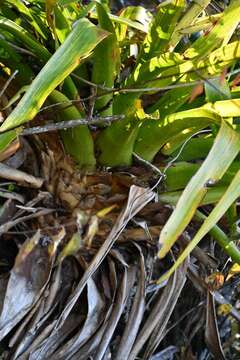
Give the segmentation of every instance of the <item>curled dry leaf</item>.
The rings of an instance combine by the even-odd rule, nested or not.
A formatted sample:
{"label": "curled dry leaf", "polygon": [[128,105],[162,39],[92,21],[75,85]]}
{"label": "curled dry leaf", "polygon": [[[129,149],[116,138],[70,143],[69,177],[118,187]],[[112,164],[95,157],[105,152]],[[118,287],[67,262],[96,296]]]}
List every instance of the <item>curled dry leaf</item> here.
{"label": "curled dry leaf", "polygon": [[0,178],[2,178],[15,181],[20,184],[24,186],[30,186],[36,188],[40,188],[43,184],[44,179],[35,177],[24,172],[16,169],[12,169],[12,168],[2,163],[0,163]]}
{"label": "curled dry leaf", "polygon": [[17,193],[5,190],[6,189],[0,189],[0,198],[3,198],[16,200],[21,203],[23,204],[25,200],[23,196]]}
{"label": "curled dry leaf", "polygon": [[220,337],[218,329],[214,298],[213,294],[208,289],[207,296],[206,317],[206,319],[205,340],[207,344],[209,349],[213,355],[215,359],[224,360],[226,359],[222,348]]}
{"label": "curled dry leaf", "polygon": [[128,358],[138,333],[140,325],[142,321],[144,313],[145,307],[145,282],[146,274],[143,254],[140,247],[138,247],[140,254],[140,266],[137,284],[137,288],[135,296],[132,305],[128,321],[125,328],[115,355],[115,360],[120,360],[124,358]]}
{"label": "curled dry leaf", "polygon": [[53,355],[51,357],[52,360],[63,360],[70,359],[73,354],[82,346],[88,341],[98,328],[101,323],[103,317],[104,303],[95,283],[92,279],[89,279],[87,283],[87,294],[88,310],[86,318],[84,324],[81,328],[80,331],[75,334],[69,341],[65,342],[63,346]]}
{"label": "curled dry leaf", "polygon": [[181,266],[171,277],[168,281],[167,285],[153,307],[140,332],[139,333],[128,360],[134,360],[142,349],[144,344],[149,340],[144,355],[144,359],[149,359],[152,354],[163,338],[166,327],[169,319],[175,307],[177,301],[180,295],[184,285],[186,281],[186,274],[189,262],[187,258],[186,260]]}
{"label": "curled dry leaf", "polygon": [[49,247],[44,245],[43,236],[42,237],[39,230],[34,236],[23,244],[15,261],[15,264],[11,272],[6,292],[3,306],[0,318],[0,339],[3,339],[27,313],[34,306],[48,281],[52,265],[52,258],[49,254]]}
{"label": "curled dry leaf", "polygon": [[55,211],[54,209],[44,209],[40,210],[35,213],[29,215],[23,216],[14,220],[11,220],[7,222],[0,226],[0,234],[6,233],[7,232],[13,227],[20,223],[24,222],[28,220],[42,216],[47,215]]}
{"label": "curled dry leaf", "polygon": [[87,270],[84,274],[77,287],[70,298],[66,306],[59,319],[56,329],[61,326],[71,311],[76,302],[83,290],[88,280],[94,273],[105,257],[106,257],[112,246],[124,229],[130,220],[147,204],[155,197],[155,193],[148,189],[132,185],[130,189],[129,194],[128,201],[125,207],[120,214],[112,230],[103,244],[91,262]]}
{"label": "curled dry leaf", "polygon": [[107,325],[101,339],[101,341],[94,355],[94,359],[98,360],[102,360],[107,350],[110,343],[110,340],[112,337],[124,308],[126,299],[130,291],[129,283],[131,284],[131,279],[129,282],[129,277],[133,274],[125,268],[119,287],[117,291],[116,296],[111,314],[107,322]]}

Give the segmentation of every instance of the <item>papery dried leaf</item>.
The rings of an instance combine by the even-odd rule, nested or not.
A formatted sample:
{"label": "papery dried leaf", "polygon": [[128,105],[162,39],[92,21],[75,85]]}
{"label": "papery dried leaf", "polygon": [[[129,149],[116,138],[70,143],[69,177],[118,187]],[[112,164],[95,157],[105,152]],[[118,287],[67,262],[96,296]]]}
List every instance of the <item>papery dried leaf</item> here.
{"label": "papery dried leaf", "polygon": [[174,355],[178,352],[178,348],[175,346],[170,346],[168,347],[156,354],[152,356],[149,360],[163,360],[167,359],[168,360],[172,360],[174,359]]}
{"label": "papery dried leaf", "polygon": [[54,209],[43,209],[34,213],[11,220],[1,225],[0,226],[0,234],[6,233],[7,232],[13,227],[28,220],[50,214],[50,213],[54,212]]}
{"label": "papery dried leaf", "polygon": [[10,220],[16,212],[17,211],[16,202],[12,199],[8,199],[10,200],[5,201],[1,208],[0,217],[0,226],[4,224]]}
{"label": "papery dried leaf", "polygon": [[103,319],[104,311],[104,303],[102,298],[93,280],[89,279],[87,283],[87,291],[88,311],[86,319],[82,328],[67,342],[58,350],[51,356],[51,360],[65,360],[70,359],[73,354],[87,342],[96,331],[100,325]]}
{"label": "papery dried leaf", "polygon": [[129,271],[125,270],[119,287],[117,292],[115,301],[114,302],[114,306],[110,317],[107,323],[107,326],[102,336],[101,341],[94,355],[94,359],[97,360],[103,360],[105,354],[107,350],[119,320],[124,308],[125,304],[126,298],[128,295],[130,290],[128,282],[128,278],[129,274],[130,276]]}
{"label": "papery dried leaf", "polygon": [[48,247],[41,244],[43,238],[38,230],[34,236],[23,244],[15,261],[15,264],[11,272],[2,311],[0,318],[0,339],[1,339],[12,330],[15,325],[21,320],[37,301],[48,280],[52,265],[52,260],[49,256]]}
{"label": "papery dried leaf", "polygon": [[16,182],[26,186],[31,186],[36,188],[40,188],[41,187],[43,183],[43,179],[34,177],[34,176],[27,174],[24,172],[16,169],[12,169],[12,168],[2,163],[0,163],[0,177],[6,179],[16,181]]}
{"label": "papery dried leaf", "polygon": [[[37,346],[36,343],[43,341],[44,337],[43,332],[39,330],[45,324],[52,313],[59,304],[61,297],[60,295],[57,299],[57,294],[61,295],[60,294],[62,282],[61,281],[61,265],[53,272],[50,281],[45,290],[43,294],[36,305],[27,316],[31,319],[30,324],[25,318],[20,327],[14,335],[9,344],[10,348],[14,343],[18,339],[18,345],[14,353],[14,359],[21,355],[21,357],[27,357],[31,351],[33,349]],[[19,338],[19,331],[22,327],[26,332],[21,340]]]}
{"label": "papery dried leaf", "polygon": [[119,346],[117,347],[117,351],[114,357],[117,360],[127,359],[130,353],[138,332],[144,314],[145,306],[145,283],[146,273],[145,271],[144,258],[141,250],[138,246],[140,253],[140,261],[139,278],[137,284],[137,288],[135,296],[133,302],[128,321],[124,330]]}
{"label": "papery dried leaf", "polygon": [[172,276],[168,281],[167,285],[159,298],[156,302],[142,328],[138,336],[131,352],[128,360],[134,360],[142,349],[144,345],[150,337],[150,339],[144,354],[144,359],[149,359],[152,354],[163,338],[167,323],[174,309],[179,296],[186,281],[186,273],[188,266],[188,258],[181,266]]}
{"label": "papery dried leaf", "polygon": [[208,347],[215,359],[221,360],[225,360],[226,359],[222,348],[221,343],[220,337],[218,329],[217,320],[216,314],[214,297],[210,291],[208,291],[207,294],[206,318],[205,340]]}
{"label": "papery dried leaf", "polygon": [[63,323],[71,311],[73,307],[80,295],[88,280],[93,274],[106,256],[110,250],[112,246],[126,226],[129,221],[148,203],[156,196],[150,189],[141,188],[134,185],[130,188],[129,196],[127,204],[123,210],[120,214],[117,221],[115,225],[102,246],[97,253],[93,259],[74,292],[59,319],[58,326],[60,327]]}
{"label": "papery dried leaf", "polygon": [[[55,291],[51,288],[46,288],[43,296],[49,292],[48,298],[43,303],[43,311],[45,307],[50,310],[36,323],[36,321],[29,330],[29,338],[31,334],[36,335],[36,343],[33,342],[24,354],[29,356],[30,359],[43,359],[50,358],[52,353],[58,348],[64,344],[71,333],[77,329],[84,320],[85,316],[78,312],[75,312],[69,316],[61,329],[53,336],[46,335],[45,328],[49,321],[49,316],[51,316],[55,308],[62,308],[62,304],[64,304],[75,284],[75,277],[74,273],[76,272],[75,263],[71,257],[65,259],[61,262],[56,274],[60,273],[60,285],[56,277],[57,283],[53,280],[52,287],[59,286],[59,290],[56,297],[52,297],[52,291],[56,294],[57,288]],[[59,310],[51,323],[51,330],[53,330],[56,324],[59,312]]]}

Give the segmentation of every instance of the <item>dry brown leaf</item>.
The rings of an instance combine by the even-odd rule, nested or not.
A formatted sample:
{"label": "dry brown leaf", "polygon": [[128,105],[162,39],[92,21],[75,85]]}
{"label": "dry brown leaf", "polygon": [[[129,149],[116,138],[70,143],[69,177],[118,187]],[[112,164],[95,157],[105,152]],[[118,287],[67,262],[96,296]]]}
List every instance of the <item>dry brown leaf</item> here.
{"label": "dry brown leaf", "polygon": [[2,163],[0,163],[0,178],[2,178],[15,181],[20,184],[24,186],[30,186],[36,188],[40,188],[43,184],[44,179],[35,177],[24,172],[16,169],[14,169]]}
{"label": "dry brown leaf", "polygon": [[70,313],[72,309],[87,283],[88,279],[92,276],[108,253],[113,245],[129,222],[139,211],[155,197],[155,193],[154,193],[149,189],[142,188],[134,185],[130,189],[129,194],[128,201],[126,205],[120,214],[112,230],[103,244],[91,262],[88,268],[85,272],[77,287],[70,298],[58,321],[55,331],[62,326],[64,322]]}

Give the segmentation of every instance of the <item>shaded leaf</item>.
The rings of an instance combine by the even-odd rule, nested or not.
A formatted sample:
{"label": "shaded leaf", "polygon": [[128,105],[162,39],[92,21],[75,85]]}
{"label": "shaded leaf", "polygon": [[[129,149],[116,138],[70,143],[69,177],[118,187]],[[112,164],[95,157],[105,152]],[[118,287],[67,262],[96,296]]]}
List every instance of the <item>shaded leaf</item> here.
{"label": "shaded leaf", "polygon": [[134,360],[142,349],[144,345],[150,337],[149,342],[145,351],[145,355],[144,359],[148,359],[147,355],[152,354],[152,352],[161,341],[163,338],[166,327],[169,319],[175,307],[177,300],[180,295],[186,280],[186,273],[188,266],[188,260],[186,260],[181,266],[173,275],[169,280],[162,294],[158,298],[138,335],[128,360]]}
{"label": "shaded leaf", "polygon": [[58,321],[55,331],[62,326],[64,322],[70,313],[75,304],[87,283],[88,279],[92,276],[99,266],[110,250],[112,246],[126,226],[129,221],[148,203],[156,196],[150,189],[146,189],[132,185],[130,189],[128,200],[126,206],[120,214],[112,230],[103,244],[91,262],[88,268],[85,272],[77,287],[74,291],[69,300]]}
{"label": "shaded leaf", "polygon": [[16,259],[14,267],[11,272],[8,284],[0,320],[0,340],[13,329],[16,324],[20,321],[37,301],[49,278],[52,264],[52,260],[48,252],[48,247],[40,246],[41,236],[39,230],[33,237],[25,242],[21,248],[19,253]]}
{"label": "shaded leaf", "polygon": [[222,360],[226,359],[224,355],[220,340],[220,337],[218,329],[216,314],[215,306],[214,297],[208,289],[207,296],[206,317],[206,319],[205,340],[207,344],[209,349],[213,355],[216,359]]}
{"label": "shaded leaf", "polygon": [[141,323],[143,318],[145,307],[145,279],[146,275],[144,261],[144,257],[139,247],[140,255],[140,268],[139,272],[140,272],[138,281],[137,286],[136,294],[135,295],[129,316],[129,318],[123,333],[119,346],[118,346],[116,354],[114,355],[116,360],[120,360],[124,358],[128,358],[137,335]]}
{"label": "shaded leaf", "polygon": [[71,356],[89,340],[101,323],[104,314],[103,310],[105,305],[101,296],[93,280],[90,278],[87,283],[87,292],[88,310],[86,318],[84,324],[81,328],[79,332],[76,333],[69,341],[65,342],[63,346],[54,353],[51,357],[53,360],[62,359],[66,359],[71,358]]}

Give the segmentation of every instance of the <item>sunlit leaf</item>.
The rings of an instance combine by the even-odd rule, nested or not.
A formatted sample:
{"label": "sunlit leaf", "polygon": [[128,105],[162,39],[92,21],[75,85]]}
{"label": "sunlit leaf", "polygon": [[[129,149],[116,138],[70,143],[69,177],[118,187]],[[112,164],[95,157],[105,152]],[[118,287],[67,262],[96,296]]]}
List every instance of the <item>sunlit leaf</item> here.
{"label": "sunlit leaf", "polygon": [[[202,225],[197,233],[186,248],[185,248],[169,271],[162,276],[159,280],[160,282],[168,278],[179,266],[190,253],[193,249],[201,240],[212,228],[221,218],[232,204],[240,195],[240,170],[236,175],[228,188],[220,200],[210,214],[206,219]],[[164,252],[160,250],[160,256],[162,256]],[[237,262],[240,264],[240,255]],[[176,212],[175,210],[174,217],[175,217]],[[166,245],[164,250],[165,252]]]}
{"label": "sunlit leaf", "polygon": [[33,119],[49,94],[77,67],[81,58],[88,56],[93,49],[101,40],[107,36],[107,33],[91,24],[87,19],[81,19],[76,25],[73,30],[64,43],[51,58],[34,80],[21,100],[18,105],[9,116],[1,127],[0,131],[4,131],[20,125],[25,122]]}
{"label": "sunlit leaf", "polygon": [[[185,13],[180,20],[175,28],[171,38],[169,44],[171,47],[175,47],[178,43],[183,35],[181,30],[184,30],[194,23],[195,19],[197,19],[200,14],[201,14],[211,1],[212,0],[202,0],[200,5],[198,2],[192,2]],[[202,30],[202,23],[200,29]]]}
{"label": "sunlit leaf", "polygon": [[181,13],[185,4],[185,0],[174,0],[165,4],[164,3],[159,5],[157,13],[154,17],[148,33],[144,42],[142,52],[140,56],[140,62],[151,58],[162,52],[168,51],[169,43],[171,37]]}
{"label": "sunlit leaf", "polygon": [[[101,28],[109,32],[109,36],[105,39],[95,48],[94,55],[94,62],[92,74],[92,81],[97,84],[110,88],[114,88],[114,81],[119,72],[120,66],[120,51],[114,28],[111,21],[108,16],[104,8],[101,4],[97,3],[96,5],[98,16],[99,26],[100,24]],[[112,115],[112,103],[113,94],[110,93],[96,100],[95,109],[101,113],[101,115],[106,116]],[[99,89],[97,93],[98,95],[105,91]]]}
{"label": "sunlit leaf", "polygon": [[[160,235],[160,240],[161,248],[159,252],[159,257],[164,257],[193,217],[195,211],[206,194],[207,192],[209,182],[216,183],[224,174],[240,150],[239,134],[237,133],[223,121],[221,127],[209,154],[198,171],[188,184],[178,202],[176,208],[165,225]],[[218,208],[225,197],[225,194],[218,204],[216,208]],[[232,182],[236,183],[237,179],[237,174]],[[231,184],[226,193],[227,194],[232,186]],[[218,149],[222,149],[221,153]]]}
{"label": "sunlit leaf", "polygon": [[211,51],[227,44],[228,43],[240,20],[240,0],[235,0],[230,2],[230,3],[226,8],[221,18],[217,20],[217,22],[214,26],[206,36],[202,36],[193,44],[191,48],[187,49],[184,54],[188,58],[192,58],[197,56],[200,57],[206,57]]}

